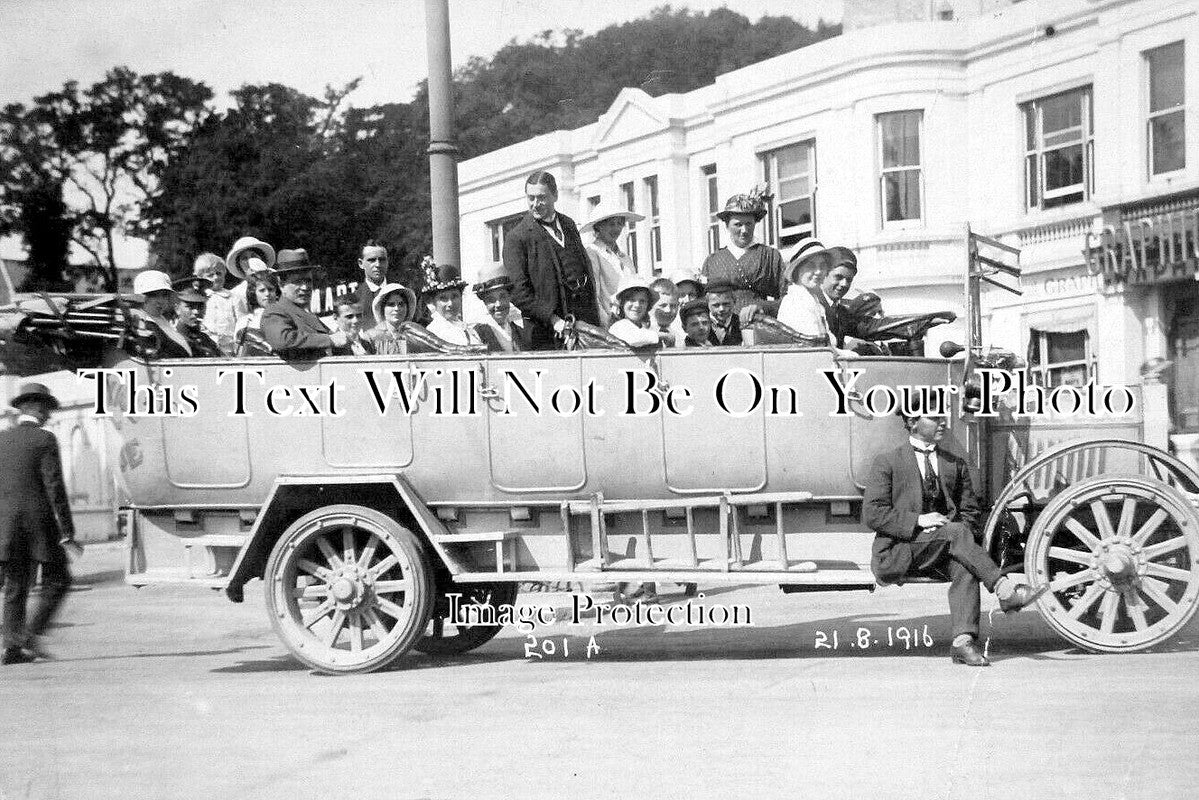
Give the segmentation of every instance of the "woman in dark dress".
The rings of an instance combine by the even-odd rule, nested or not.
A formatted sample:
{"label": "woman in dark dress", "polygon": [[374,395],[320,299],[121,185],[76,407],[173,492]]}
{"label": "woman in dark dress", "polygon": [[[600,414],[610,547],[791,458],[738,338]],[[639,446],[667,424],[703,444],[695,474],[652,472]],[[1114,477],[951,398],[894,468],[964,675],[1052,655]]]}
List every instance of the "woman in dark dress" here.
{"label": "woman in dark dress", "polygon": [[725,207],[717,216],[725,225],[729,244],[708,256],[702,266],[701,271],[708,284],[727,284],[734,288],[734,311],[739,312],[748,307],[753,307],[771,316],[776,316],[779,303],[785,291],[784,259],[777,249],[753,240],[756,226],[765,216],[770,198],[764,187],[757,187],[749,193],[735,195],[728,200]]}

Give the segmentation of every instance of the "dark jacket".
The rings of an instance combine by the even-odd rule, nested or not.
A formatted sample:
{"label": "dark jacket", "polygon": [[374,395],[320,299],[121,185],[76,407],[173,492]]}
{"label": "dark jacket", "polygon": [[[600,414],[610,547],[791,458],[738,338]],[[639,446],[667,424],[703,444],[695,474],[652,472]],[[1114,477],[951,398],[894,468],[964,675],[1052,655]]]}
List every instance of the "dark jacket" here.
{"label": "dark jacket", "polygon": [[730,346],[743,344],[743,337],[740,325],[740,320],[738,315],[734,313],[731,318],[728,332],[723,342],[719,340],[715,331],[716,326],[714,322],[708,336],[708,341],[715,346]]}
{"label": "dark jacket", "polygon": [[[872,569],[876,577],[883,583],[896,582],[907,573],[912,561],[911,542],[918,532],[917,521],[922,512],[923,500],[921,474],[916,459],[916,454],[910,443],[906,443],[877,457],[868,474],[863,498],[862,523],[877,533],[872,550]],[[953,522],[960,522],[976,532],[980,510],[968,467],[964,459],[937,446],[939,478],[948,507],[947,517]]]}
{"label": "dark jacket", "polygon": [[65,559],[65,554],[59,542],[62,538],[74,539],[75,533],[64,481],[59,447],[54,434],[34,424],[24,422],[0,433],[0,509],[0,562],[22,558],[45,562]]}
{"label": "dark jacket", "polygon": [[266,308],[262,318],[261,327],[264,337],[276,354],[285,359],[315,359],[327,354],[332,347],[331,331],[319,318],[308,310],[285,298],[281,298]]}
{"label": "dark jacket", "polygon": [[364,331],[374,328],[378,321],[374,318],[373,301],[377,293],[371,290],[364,279],[359,282],[355,294],[358,300],[361,328]]}
{"label": "dark jacket", "polygon": [[[365,351],[365,354],[372,355],[376,353],[374,344],[366,335],[364,331],[359,334],[358,340]],[[349,343],[341,347],[333,347],[332,354],[336,356],[348,356],[355,355],[351,344]]]}
{"label": "dark jacket", "polygon": [[[531,346],[529,339],[529,324],[517,325],[508,321],[508,332],[512,340],[513,352],[520,352],[530,350]],[[505,352],[498,337],[490,325],[486,323],[481,323],[473,326],[487,348],[489,352]]]}
{"label": "dark jacket", "polygon": [[[574,222],[559,212],[557,216],[563,233],[564,247],[559,247],[554,239],[530,212],[505,236],[503,252],[504,267],[513,281],[512,302],[523,313],[533,349],[550,349],[555,343],[551,319],[555,315],[565,319],[570,314],[583,321],[596,325],[600,324],[596,293],[596,283],[588,256]],[[574,281],[567,281],[572,266],[579,274]]]}

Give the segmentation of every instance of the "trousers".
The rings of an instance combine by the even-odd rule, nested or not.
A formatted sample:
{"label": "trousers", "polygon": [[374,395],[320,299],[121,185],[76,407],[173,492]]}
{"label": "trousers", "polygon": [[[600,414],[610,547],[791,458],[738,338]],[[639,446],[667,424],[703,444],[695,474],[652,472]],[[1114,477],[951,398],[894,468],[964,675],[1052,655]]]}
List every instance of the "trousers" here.
{"label": "trousers", "polygon": [[980,583],[992,592],[1001,575],[1001,571],[983,547],[976,542],[969,527],[961,523],[948,523],[934,530],[920,533],[910,542],[912,561],[909,572],[924,573],[946,570],[950,581],[948,596],[953,637],[964,634],[979,635],[980,611]]}
{"label": "trousers", "polygon": [[27,605],[28,597],[38,562],[28,559],[16,559],[0,563],[0,579],[3,583],[3,595],[2,636],[4,649],[24,647],[32,638],[42,634],[60,607],[72,582],[70,571],[65,558],[42,563],[41,591],[33,616],[26,622]]}

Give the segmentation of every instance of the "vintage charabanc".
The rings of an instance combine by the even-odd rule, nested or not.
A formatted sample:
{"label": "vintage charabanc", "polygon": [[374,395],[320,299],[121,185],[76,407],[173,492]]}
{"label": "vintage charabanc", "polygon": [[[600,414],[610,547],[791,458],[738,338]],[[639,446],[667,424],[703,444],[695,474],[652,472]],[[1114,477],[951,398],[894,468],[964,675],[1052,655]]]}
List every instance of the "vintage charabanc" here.
{"label": "vintage charabanc", "polygon": [[[322,673],[353,673],[380,669],[412,649],[435,655],[465,652],[490,640],[500,627],[447,625],[448,596],[496,605],[514,602],[520,582],[776,584],[791,592],[873,589],[868,532],[859,522],[864,474],[876,454],[904,440],[896,420],[868,413],[869,400],[888,393],[871,387],[976,387],[980,367],[1003,365],[1005,356],[982,348],[978,314],[979,282],[997,271],[1015,274],[1010,247],[970,235],[967,300],[969,340],[963,357],[888,356],[851,359],[801,342],[706,350],[583,349],[519,354],[444,353],[330,358],[299,364],[273,358],[164,360],[150,357],[153,347],[117,299],[41,296],[4,314],[8,369],[44,358],[82,370],[120,439],[130,585],[182,582],[222,589],[240,603],[245,583],[261,577],[271,624],[294,657]],[[1133,652],[1167,640],[1188,622],[1199,602],[1199,475],[1178,459],[1146,443],[1146,408],[1157,396],[1136,385],[1133,406],[1099,417],[1023,417],[1004,406],[995,418],[970,415],[969,390],[952,396],[951,439],[979,472],[986,516],[982,541],[1002,567],[1050,588],[1037,605],[1044,620],[1067,641],[1091,651]],[[924,331],[951,314],[897,319],[908,353],[919,352]]]}

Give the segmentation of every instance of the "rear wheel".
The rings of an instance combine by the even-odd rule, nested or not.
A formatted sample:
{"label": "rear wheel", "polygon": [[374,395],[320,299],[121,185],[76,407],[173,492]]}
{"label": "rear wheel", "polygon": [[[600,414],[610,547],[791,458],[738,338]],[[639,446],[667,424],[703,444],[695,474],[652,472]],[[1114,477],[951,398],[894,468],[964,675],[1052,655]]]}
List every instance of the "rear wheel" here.
{"label": "rear wheel", "polygon": [[1125,652],[1143,649],[1169,639],[1189,621],[1199,606],[1199,515],[1185,496],[1176,488],[1137,474],[1094,477],[1063,490],[1038,517],[1029,536],[1025,569],[1032,585],[1048,585],[1048,591],[1037,603],[1043,618],[1062,636],[1085,649],[1104,652]]}
{"label": "rear wheel", "polygon": [[[481,646],[497,636],[503,625],[488,625],[458,626],[451,623],[448,618],[451,609],[447,601],[439,604],[428,627],[427,634],[415,644],[415,649],[432,656],[446,656],[462,654]],[[495,583],[453,584],[448,593],[458,594],[457,603],[460,609],[474,604],[489,605],[497,610],[500,606],[513,604],[518,594],[518,584],[512,582]]]}
{"label": "rear wheel", "polygon": [[431,611],[432,593],[431,575],[419,537],[396,521],[377,511],[356,505],[336,505],[317,509],[294,522],[276,543],[265,570],[267,608],[276,631],[291,654],[306,665],[323,673],[361,673],[380,669],[411,648],[423,632]]}

